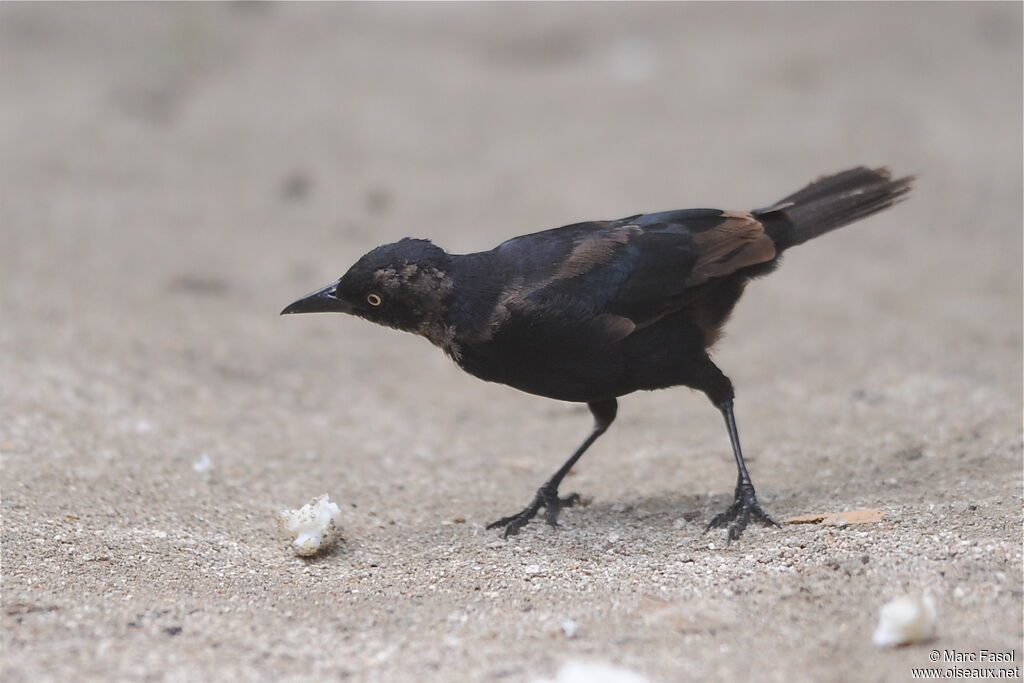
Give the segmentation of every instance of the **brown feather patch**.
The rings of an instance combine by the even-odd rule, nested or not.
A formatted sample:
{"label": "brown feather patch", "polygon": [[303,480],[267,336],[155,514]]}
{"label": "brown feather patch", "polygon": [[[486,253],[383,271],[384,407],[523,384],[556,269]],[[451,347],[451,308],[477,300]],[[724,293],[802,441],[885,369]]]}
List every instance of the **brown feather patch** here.
{"label": "brown feather patch", "polygon": [[553,276],[550,281],[566,279],[584,274],[594,267],[608,261],[614,254],[617,248],[627,243],[632,235],[642,231],[636,225],[625,225],[608,232],[598,231],[586,236],[574,245],[571,252]]}
{"label": "brown feather patch", "polygon": [[611,337],[606,341],[618,341],[628,336],[637,329],[637,325],[631,319],[621,316],[609,313],[604,313],[597,318],[600,325]]}
{"label": "brown feather patch", "polygon": [[762,224],[751,213],[724,211],[722,222],[713,228],[693,235],[694,240],[700,251],[698,259],[686,281],[688,287],[698,285],[712,278],[725,276],[745,267],[769,261],[776,257],[776,249],[773,241],[765,232]]}
{"label": "brown feather patch", "polygon": [[[593,268],[610,260],[618,248],[628,243],[631,236],[642,231],[636,225],[624,225],[609,231],[595,231],[576,242],[565,260],[553,274],[536,282],[524,284],[521,279],[510,284],[500,294],[489,323],[473,337],[475,342],[482,342],[491,339],[496,331],[508,320],[511,314],[510,308],[522,305],[534,293],[558,281],[583,275]],[[627,318],[607,314],[601,317],[601,324],[620,339],[635,331],[635,324]]]}

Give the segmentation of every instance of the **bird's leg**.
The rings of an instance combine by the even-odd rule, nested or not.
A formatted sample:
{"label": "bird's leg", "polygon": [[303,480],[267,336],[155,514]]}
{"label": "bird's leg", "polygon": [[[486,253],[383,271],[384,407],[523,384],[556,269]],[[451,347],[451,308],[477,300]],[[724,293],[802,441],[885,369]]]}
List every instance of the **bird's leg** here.
{"label": "bird's leg", "polygon": [[754,487],[744,461],[733,411],[734,390],[731,382],[707,355],[691,360],[692,374],[687,384],[704,392],[723,414],[729,435],[738,473],[733,503],[723,512],[715,516],[706,527],[705,531],[728,524],[727,542],[737,539],[742,533],[752,517],[765,525],[778,526],[762,509],[757,500]]}
{"label": "bird's leg", "polygon": [[513,536],[534,517],[543,506],[545,510],[545,517],[548,524],[556,527],[560,508],[571,507],[579,501],[579,495],[575,493],[559,498],[558,488],[562,480],[587,449],[603,434],[614,420],[617,412],[617,402],[614,398],[607,400],[587,403],[595,421],[592,432],[555,474],[538,490],[532,502],[517,514],[502,518],[488,525],[486,529],[504,528],[503,537]]}
{"label": "bird's leg", "polygon": [[723,526],[728,523],[727,543],[739,537],[752,517],[767,526],[779,526],[761,507],[756,499],[755,490],[745,464],[739,440],[733,409],[733,402],[730,398],[720,402],[718,406],[724,416],[738,470],[738,475],[733,502],[728,509],[713,518],[705,530]]}

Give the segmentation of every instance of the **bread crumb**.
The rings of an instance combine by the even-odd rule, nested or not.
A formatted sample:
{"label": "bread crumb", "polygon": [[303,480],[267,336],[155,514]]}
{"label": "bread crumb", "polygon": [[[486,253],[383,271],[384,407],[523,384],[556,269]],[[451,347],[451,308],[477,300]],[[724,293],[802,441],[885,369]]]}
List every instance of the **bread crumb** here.
{"label": "bread crumb", "polygon": [[872,637],[873,644],[883,647],[890,647],[922,642],[934,636],[937,617],[936,604],[930,595],[926,594],[920,597],[904,595],[899,597],[882,606],[879,615],[879,622]]}
{"label": "bread crumb", "polygon": [[336,543],[341,538],[341,513],[337,504],[330,501],[327,494],[322,494],[297,510],[282,510],[279,514],[279,522],[283,530],[294,537],[292,548],[298,556],[312,556]]}

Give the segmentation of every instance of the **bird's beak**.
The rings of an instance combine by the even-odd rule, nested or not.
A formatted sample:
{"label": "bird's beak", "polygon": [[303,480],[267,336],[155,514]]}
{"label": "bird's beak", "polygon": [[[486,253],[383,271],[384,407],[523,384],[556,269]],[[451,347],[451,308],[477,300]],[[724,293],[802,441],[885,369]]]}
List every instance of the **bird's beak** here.
{"label": "bird's beak", "polygon": [[335,282],[293,302],[281,311],[281,315],[301,313],[326,312],[351,312],[351,308],[347,302],[336,298],[335,291],[339,283]]}

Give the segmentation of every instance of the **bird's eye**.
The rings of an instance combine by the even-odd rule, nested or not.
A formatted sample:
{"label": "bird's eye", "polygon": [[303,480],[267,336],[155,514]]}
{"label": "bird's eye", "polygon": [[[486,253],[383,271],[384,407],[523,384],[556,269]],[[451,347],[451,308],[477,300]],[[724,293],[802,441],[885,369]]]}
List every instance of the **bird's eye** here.
{"label": "bird's eye", "polygon": [[367,295],[366,299],[369,304],[376,307],[381,305],[383,300],[379,294],[375,293],[371,293]]}

